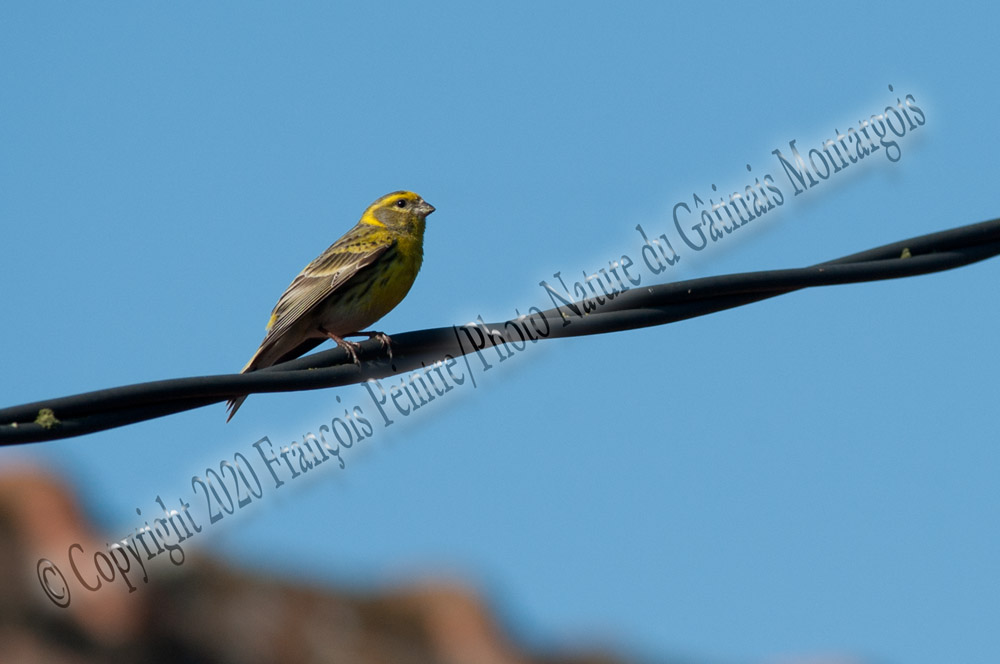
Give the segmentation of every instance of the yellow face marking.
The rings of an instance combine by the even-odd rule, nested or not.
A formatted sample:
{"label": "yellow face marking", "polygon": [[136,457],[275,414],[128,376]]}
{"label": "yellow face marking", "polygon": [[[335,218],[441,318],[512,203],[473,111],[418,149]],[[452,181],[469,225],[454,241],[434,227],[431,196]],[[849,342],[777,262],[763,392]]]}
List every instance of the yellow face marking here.
{"label": "yellow face marking", "polygon": [[370,210],[361,218],[360,223],[366,224],[371,226],[375,226],[383,228],[387,228],[384,224],[376,218],[371,210]]}
{"label": "yellow face marking", "polygon": [[367,225],[385,228],[387,227],[375,216],[375,212],[379,210],[394,209],[398,201],[404,200],[414,202],[420,200],[420,196],[413,192],[407,191],[402,191],[387,196],[370,206],[363,215],[360,222]]}
{"label": "yellow face marking", "polygon": [[397,202],[402,201],[417,202],[420,198],[415,192],[403,191],[388,197],[377,207],[391,208],[396,206]]}

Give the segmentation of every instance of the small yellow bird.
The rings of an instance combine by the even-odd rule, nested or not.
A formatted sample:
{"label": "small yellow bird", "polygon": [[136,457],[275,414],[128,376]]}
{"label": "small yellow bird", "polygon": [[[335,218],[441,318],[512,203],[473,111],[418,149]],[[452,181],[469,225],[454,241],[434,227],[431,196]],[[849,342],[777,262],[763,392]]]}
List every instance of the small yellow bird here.
{"label": "small yellow bird", "polygon": [[[408,294],[421,265],[426,217],[436,209],[414,192],[398,191],[381,197],[368,207],[357,224],[303,269],[281,296],[272,312],[265,337],[256,352],[240,373],[245,373],[299,357],[327,339],[332,339],[357,361],[356,343],[344,341],[345,336],[380,337],[387,346],[389,338],[382,333],[362,331],[393,309]],[[242,396],[228,401],[228,422],[247,397]]]}

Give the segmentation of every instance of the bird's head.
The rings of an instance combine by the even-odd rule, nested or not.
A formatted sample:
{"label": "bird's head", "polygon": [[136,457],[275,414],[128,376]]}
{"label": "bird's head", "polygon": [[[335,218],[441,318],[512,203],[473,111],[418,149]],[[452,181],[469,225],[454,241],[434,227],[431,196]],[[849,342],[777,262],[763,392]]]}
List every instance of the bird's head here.
{"label": "bird's head", "polygon": [[434,207],[423,200],[418,194],[408,191],[397,191],[381,197],[372,204],[365,213],[365,217],[371,218],[391,229],[401,231],[418,229],[422,230],[426,216],[435,211]]}

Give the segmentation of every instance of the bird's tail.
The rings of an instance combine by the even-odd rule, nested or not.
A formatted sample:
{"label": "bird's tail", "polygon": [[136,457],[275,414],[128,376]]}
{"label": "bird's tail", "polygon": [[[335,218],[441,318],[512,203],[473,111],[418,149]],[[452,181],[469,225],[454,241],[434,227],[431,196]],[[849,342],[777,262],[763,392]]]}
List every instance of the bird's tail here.
{"label": "bird's tail", "polygon": [[[246,399],[247,399],[248,395],[243,395],[239,397],[231,399],[227,402],[227,423],[233,418],[237,411]],[[255,369],[254,362],[259,355],[259,351],[244,368],[240,373],[246,373]]]}
{"label": "bird's tail", "polygon": [[227,404],[227,423],[231,420],[244,401],[246,400],[248,395],[244,395],[234,399],[230,399]]}
{"label": "bird's tail", "polygon": [[227,404],[227,423],[231,420],[247,397],[247,394],[242,396],[235,399],[229,400]]}
{"label": "bird's tail", "polygon": [[[275,339],[267,337],[250,360],[239,373],[246,373],[296,358],[307,352],[323,342],[323,338],[309,338],[292,347],[287,343],[281,343],[281,338]],[[227,404],[227,422],[229,422],[246,399],[248,395],[243,395],[229,400]]]}
{"label": "bird's tail", "polygon": [[[240,373],[244,374],[259,368],[269,366],[274,363],[274,359],[267,356],[274,353],[274,343],[269,343],[269,339],[267,337]],[[227,403],[227,423],[233,418],[237,411],[249,395],[244,395],[231,399]]]}

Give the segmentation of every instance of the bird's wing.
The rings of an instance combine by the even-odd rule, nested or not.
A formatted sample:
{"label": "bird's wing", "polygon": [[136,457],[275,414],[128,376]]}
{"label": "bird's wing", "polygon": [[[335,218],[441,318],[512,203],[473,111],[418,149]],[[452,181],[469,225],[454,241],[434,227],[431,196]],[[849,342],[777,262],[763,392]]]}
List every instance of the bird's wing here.
{"label": "bird's wing", "polygon": [[355,227],[306,267],[293,281],[279,299],[273,311],[265,341],[279,338],[322,302],[347,284],[360,272],[371,265],[395,244],[394,242],[378,244],[358,238],[360,229]]}
{"label": "bird's wing", "polygon": [[[295,325],[326,299],[344,287],[363,270],[369,267],[389,250],[395,247],[395,241],[380,243],[364,237],[367,229],[358,224],[307,266],[293,281],[279,299],[272,312],[266,336],[252,358],[244,368],[242,372],[269,366],[276,362],[297,357],[323,341],[315,339],[299,338],[290,333]],[[241,396],[229,401],[228,422],[247,397]]]}

